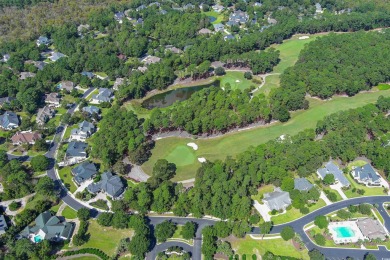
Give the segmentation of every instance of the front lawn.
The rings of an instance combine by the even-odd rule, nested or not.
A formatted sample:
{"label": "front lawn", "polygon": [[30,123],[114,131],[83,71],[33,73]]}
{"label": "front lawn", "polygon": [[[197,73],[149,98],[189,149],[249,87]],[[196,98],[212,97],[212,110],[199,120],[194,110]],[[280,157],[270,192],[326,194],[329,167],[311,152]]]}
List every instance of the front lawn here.
{"label": "front lawn", "polygon": [[[300,209],[292,208],[285,213],[283,214],[271,217],[271,220],[275,226],[276,225],[286,223],[297,219],[306,215],[307,214],[303,214],[298,210]],[[309,207],[309,211],[311,212],[323,207],[327,205],[326,204],[322,199],[319,199],[319,201]]]}
{"label": "front lawn", "polygon": [[71,193],[73,193],[75,192],[77,188],[75,184],[72,179],[73,177],[71,172],[71,168],[69,167],[63,167],[58,171],[61,179],[63,182],[65,186]]}
{"label": "front lawn", "polygon": [[261,259],[260,256],[264,255],[268,251],[276,255],[294,257],[300,259],[309,259],[307,250],[302,251],[298,251],[293,245],[291,240],[289,241],[285,241],[280,238],[276,239],[264,240],[256,240],[247,235],[245,238],[239,239],[235,239],[231,241],[232,247],[237,254],[241,255],[246,254],[246,258],[250,259],[253,254],[257,254],[257,259]]}
{"label": "front lawn", "polygon": [[77,217],[77,212],[68,206],[66,206],[62,212],[62,214],[61,215],[67,219],[76,219]]}
{"label": "front lawn", "polygon": [[104,227],[97,224],[96,220],[89,220],[89,225],[87,233],[91,235],[87,243],[86,243],[81,246],[77,247],[73,246],[68,248],[73,250],[77,249],[86,248],[96,248],[101,250],[110,256],[113,256],[115,253],[120,240],[123,238],[133,237],[131,236],[135,233],[130,229],[115,229],[111,227]]}

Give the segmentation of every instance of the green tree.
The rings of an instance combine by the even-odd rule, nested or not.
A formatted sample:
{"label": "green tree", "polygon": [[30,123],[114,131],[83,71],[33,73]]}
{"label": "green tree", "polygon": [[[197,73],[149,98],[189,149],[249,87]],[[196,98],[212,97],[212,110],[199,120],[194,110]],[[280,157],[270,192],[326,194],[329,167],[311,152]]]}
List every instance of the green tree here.
{"label": "green tree", "polygon": [[167,181],[174,177],[176,170],[176,165],[173,163],[169,163],[167,160],[163,159],[158,159],[155,164],[153,168],[152,177],[148,179],[148,181],[153,187],[157,187],[161,182]]}
{"label": "green tree", "polygon": [[314,237],[314,239],[316,243],[317,244],[321,246],[325,245],[325,237],[321,234],[316,234]]}
{"label": "green tree", "polygon": [[284,227],[281,231],[281,236],[283,239],[283,240],[287,241],[291,239],[295,236],[295,232],[293,228],[291,226],[288,226]]}
{"label": "green tree", "polygon": [[32,167],[34,171],[38,172],[47,170],[49,166],[50,162],[48,158],[43,155],[36,155],[38,156],[33,157],[30,162]]}
{"label": "green tree", "polygon": [[262,223],[259,226],[260,230],[260,234],[264,235],[263,236],[267,234],[269,234],[269,233],[271,230],[273,224],[271,223],[273,222],[267,221]]}
{"label": "green tree", "polygon": [[318,250],[316,249],[314,249],[308,252],[310,259],[311,260],[325,260],[325,256]]}
{"label": "green tree", "polygon": [[19,202],[14,201],[10,203],[9,206],[9,210],[14,211],[20,208],[21,207],[21,203]]}
{"label": "green tree", "polygon": [[215,73],[217,76],[221,76],[225,74],[225,69],[222,67],[218,67],[215,69]]}
{"label": "green tree", "polygon": [[248,79],[249,80],[253,79],[252,78],[252,73],[247,71],[247,72],[244,73],[244,78]]}
{"label": "green tree", "polygon": [[287,177],[282,180],[282,184],[281,186],[282,190],[290,192],[290,191],[294,190],[294,179],[290,177]]}
{"label": "green tree", "polygon": [[112,224],[113,215],[112,213],[104,212],[100,214],[97,219],[97,223],[102,226],[111,226]]}
{"label": "green tree", "polygon": [[189,240],[189,239],[193,239],[195,237],[196,227],[196,223],[192,222],[186,222],[186,224],[182,227],[181,234],[183,238]]}
{"label": "green tree", "polygon": [[332,174],[326,174],[324,178],[323,179],[323,183],[327,185],[330,185],[334,183],[335,181],[334,175]]}
{"label": "green tree", "polygon": [[171,222],[166,220],[166,221],[156,225],[155,230],[155,237],[156,237],[158,242],[165,242],[167,239],[172,237],[176,229],[176,225],[175,224]]}
{"label": "green tree", "polygon": [[368,253],[364,256],[364,260],[377,260],[377,259],[373,254],[369,253]]}
{"label": "green tree", "polygon": [[315,217],[314,224],[320,228],[321,229],[327,228],[329,223],[326,216],[325,216],[320,215]]}
{"label": "green tree", "polygon": [[359,208],[359,212],[362,214],[366,215],[370,215],[371,213],[371,207],[367,204],[360,204],[358,208]]}
{"label": "green tree", "polygon": [[90,217],[90,210],[87,208],[82,208],[77,211],[77,217],[78,217],[80,221],[88,221]]}
{"label": "green tree", "polygon": [[53,196],[55,193],[55,186],[54,182],[50,177],[46,176],[40,178],[39,179],[35,187],[35,191],[39,194],[41,194],[47,196]]}
{"label": "green tree", "polygon": [[342,209],[338,211],[337,212],[337,216],[341,218],[342,219],[349,219],[351,217],[351,213],[343,209]]}

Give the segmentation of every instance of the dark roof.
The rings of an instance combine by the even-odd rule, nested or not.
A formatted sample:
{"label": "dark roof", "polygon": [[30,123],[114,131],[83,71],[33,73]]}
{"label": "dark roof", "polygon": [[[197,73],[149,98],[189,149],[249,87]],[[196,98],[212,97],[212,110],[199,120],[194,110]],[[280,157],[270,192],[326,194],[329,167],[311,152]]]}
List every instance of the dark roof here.
{"label": "dark roof", "polygon": [[325,166],[326,167],[317,170],[317,171],[321,176],[323,178],[328,174],[333,174],[335,179],[335,180],[339,181],[342,185],[343,186],[349,186],[350,184],[350,183],[346,178],[343,173],[339,168],[338,166],[333,163],[334,162],[329,161]]}
{"label": "dark roof", "polygon": [[370,165],[372,164],[365,164],[365,165],[361,167],[357,167],[353,170],[354,176],[358,178],[363,181],[366,181],[375,182],[379,180],[380,180],[380,176],[376,173],[375,169]]}
{"label": "dark roof", "polygon": [[0,235],[5,233],[5,232],[8,227],[7,223],[4,217],[4,215],[0,215]]}
{"label": "dark roof", "polygon": [[90,72],[89,72],[83,71],[85,72],[81,72],[81,75],[85,76],[91,79],[92,78],[94,77],[94,73]]}
{"label": "dark roof", "polygon": [[294,189],[301,191],[307,191],[314,187],[313,186],[307,179],[303,178],[295,178],[294,181]]}
{"label": "dark roof", "polygon": [[88,190],[93,193],[95,193],[99,191],[103,191],[112,197],[117,197],[123,192],[124,188],[124,186],[119,176],[118,175],[114,175],[110,172],[104,172],[101,177],[101,179],[99,182],[90,184],[88,187]]}
{"label": "dark roof", "polygon": [[15,113],[10,111],[6,111],[3,115],[0,115],[0,123],[2,127],[6,129],[11,128],[18,126],[20,122],[18,117]]}
{"label": "dark roof", "polygon": [[86,149],[88,145],[86,143],[82,142],[70,142],[66,151],[66,156],[69,157],[81,157],[86,156]]}
{"label": "dark roof", "polygon": [[92,100],[93,99],[103,102],[109,102],[111,101],[113,92],[109,89],[105,88],[100,88],[98,94],[92,96]]}
{"label": "dark roof", "polygon": [[97,172],[97,170],[95,164],[87,162],[85,162],[72,169],[72,173],[75,177],[74,178],[76,182],[80,184],[86,180],[91,179]]}

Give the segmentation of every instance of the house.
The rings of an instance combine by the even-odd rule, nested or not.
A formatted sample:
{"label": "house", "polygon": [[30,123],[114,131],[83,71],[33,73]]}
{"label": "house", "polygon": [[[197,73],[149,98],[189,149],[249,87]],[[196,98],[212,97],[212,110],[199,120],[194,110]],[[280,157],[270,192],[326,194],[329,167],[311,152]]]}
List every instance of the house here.
{"label": "house", "polygon": [[40,36],[37,40],[36,42],[37,46],[44,45],[49,45],[51,41],[50,40],[50,39],[44,36]]}
{"label": "house", "polygon": [[35,226],[27,226],[20,234],[22,237],[30,239],[33,243],[38,243],[44,240],[56,241],[56,242],[64,240],[69,240],[71,237],[74,230],[74,223],[68,222],[62,217],[53,216],[49,211],[45,211],[39,215],[35,220]]}
{"label": "house", "polygon": [[116,79],[114,83],[113,88],[114,90],[118,90],[120,86],[121,86],[125,83],[125,79],[123,78],[116,78]]}
{"label": "house", "polygon": [[159,62],[160,62],[161,58],[154,56],[149,55],[147,56],[140,61],[143,62],[145,66],[152,64]]}
{"label": "house", "polygon": [[98,94],[94,95],[92,95],[90,102],[94,104],[99,104],[105,102],[111,102],[111,101],[113,98],[113,93],[110,89],[104,88],[100,88]]}
{"label": "house", "polygon": [[104,193],[112,198],[116,198],[122,194],[124,190],[124,186],[122,182],[122,181],[118,175],[114,175],[110,172],[104,172],[101,177],[101,179],[99,182],[90,184],[87,188],[89,192],[95,194],[99,192],[104,192]]}
{"label": "house", "polygon": [[145,9],[146,7],[146,6],[142,4],[143,5],[141,5],[135,9],[137,12],[138,12]]}
{"label": "house", "polygon": [[314,11],[318,14],[322,14],[323,12],[323,10],[320,3],[316,3],[315,5],[316,11]]}
{"label": "house", "polygon": [[197,32],[199,33],[197,34],[201,35],[208,34],[212,34],[212,31],[206,28],[203,28]]}
{"label": "house", "polygon": [[7,222],[6,221],[4,215],[0,215],[0,235],[6,234],[5,233],[8,228]]}
{"label": "house", "polygon": [[196,7],[192,4],[190,3],[189,3],[183,6],[183,10],[192,9]]}
{"label": "house", "polygon": [[71,170],[73,177],[74,175],[74,180],[77,185],[81,185],[84,182],[91,179],[97,172],[97,170],[95,164],[87,162],[83,162],[76,167]]}
{"label": "house", "polygon": [[8,105],[14,100],[16,100],[16,98],[12,97],[3,97],[5,98],[0,98],[0,107],[2,107],[6,104],[8,104]]}
{"label": "house", "polygon": [[85,160],[86,158],[87,160],[87,154],[86,150],[88,145],[85,143],[83,142],[73,141],[68,144],[68,147],[65,154],[65,161],[67,161],[69,165],[70,164],[75,164]]}
{"label": "house", "polygon": [[224,31],[224,25],[221,23],[217,23],[219,24],[214,24],[213,26],[215,31],[217,32]]}
{"label": "house", "polygon": [[80,74],[83,76],[85,76],[89,78],[90,79],[91,79],[95,76],[94,73],[90,72],[85,72],[85,71]]}
{"label": "house", "polygon": [[37,114],[36,121],[39,125],[43,125],[44,124],[48,121],[55,116],[55,110],[48,106],[44,106],[46,107],[39,109]]}
{"label": "house", "polygon": [[158,2],[153,2],[149,4],[148,7],[155,6],[160,7],[160,3]]}
{"label": "house", "polygon": [[81,36],[83,32],[88,31],[90,29],[90,25],[88,24],[81,24],[77,27],[78,35]]}
{"label": "house", "polygon": [[46,65],[46,63],[42,61],[34,61],[34,66],[39,70],[43,70]]}
{"label": "house", "polygon": [[307,191],[311,190],[314,186],[305,178],[295,178],[294,181],[294,189],[301,191]]}
{"label": "house", "polygon": [[61,58],[65,57],[65,55],[59,52],[53,52],[51,56],[50,55],[49,59],[54,62],[60,59]]}
{"label": "house", "polygon": [[13,145],[30,144],[32,145],[35,144],[35,141],[42,139],[42,138],[41,134],[35,131],[33,132],[29,131],[26,131],[22,132],[18,132],[14,135],[11,138],[11,140]]}
{"label": "house", "polygon": [[6,62],[10,59],[10,55],[8,54],[4,54],[3,57],[4,58],[0,61],[5,62]]}
{"label": "house", "polygon": [[263,201],[270,211],[275,210],[279,211],[280,210],[285,210],[291,203],[291,199],[289,193],[281,190],[280,188],[275,188],[273,192],[268,193],[264,194],[264,196]]}
{"label": "house", "polygon": [[20,79],[22,80],[26,80],[24,79],[35,77],[36,75],[35,73],[27,72],[21,72],[20,75]]}
{"label": "house", "polygon": [[247,13],[240,10],[236,11],[235,11],[229,15],[229,20],[227,23],[227,25],[231,26],[235,25],[244,24],[249,21],[249,16]]}
{"label": "house", "polygon": [[224,10],[224,6],[217,4],[216,4],[212,6],[212,8],[215,12],[219,13],[223,11]]}
{"label": "house", "polygon": [[160,10],[160,14],[164,15],[167,14],[167,11],[162,9]]}
{"label": "house", "polygon": [[381,184],[381,178],[380,176],[371,165],[367,163],[363,166],[354,168],[351,172],[352,175],[355,180],[359,183],[369,186],[380,186]]}
{"label": "house", "polygon": [[136,69],[143,73],[146,71],[147,71],[147,67],[145,66],[141,66]]}
{"label": "house", "polygon": [[255,7],[261,7],[262,5],[262,3],[258,2],[256,2],[252,5]]}
{"label": "house", "polygon": [[166,45],[165,48],[165,52],[168,52],[169,51],[175,54],[179,54],[183,52],[182,50],[178,48],[173,46],[174,45]]}
{"label": "house", "polygon": [[92,123],[85,121],[84,121],[79,124],[79,128],[71,130],[70,140],[84,141],[89,137],[96,131],[96,127]]}
{"label": "house", "polygon": [[82,110],[84,112],[91,116],[91,115],[95,114],[99,114],[100,113],[100,109],[98,107],[94,106],[85,106],[87,107],[83,107]]}
{"label": "house", "polygon": [[121,12],[116,12],[114,15],[114,19],[120,23],[124,22],[123,21],[123,18],[125,18],[125,16],[124,12],[123,12],[119,11]]}
{"label": "house", "polygon": [[58,94],[59,93],[52,92],[54,93],[47,94],[45,98],[45,103],[48,104],[50,105],[48,106],[59,107],[60,105],[60,103],[61,99]]}
{"label": "house", "polygon": [[138,18],[135,23],[135,25],[142,25],[144,21],[143,20],[142,18]]}
{"label": "house", "polygon": [[71,92],[74,88],[74,83],[71,81],[63,81],[59,83],[57,88],[62,89],[60,90],[65,90],[69,92]]}
{"label": "house", "polygon": [[363,219],[358,219],[356,223],[363,235],[365,237],[370,240],[378,239],[382,240],[386,240],[387,233],[386,231],[379,221],[369,218],[365,218]]}
{"label": "house", "polygon": [[2,115],[0,115],[0,128],[7,130],[11,130],[16,128],[19,126],[20,122],[18,116],[13,112],[7,111]]}
{"label": "house", "polygon": [[277,20],[273,18],[269,17],[268,16],[267,21],[269,25],[273,25],[277,24]]}
{"label": "house", "polygon": [[349,187],[350,185],[350,183],[346,178],[343,173],[339,168],[337,165],[336,165],[331,161],[329,161],[324,167],[317,170],[317,173],[322,180],[327,174],[333,174],[336,181],[336,183],[340,183],[342,187]]}
{"label": "house", "polygon": [[224,35],[224,40],[227,41],[227,40],[231,40],[235,39],[235,38],[233,35],[229,34],[225,36]]}

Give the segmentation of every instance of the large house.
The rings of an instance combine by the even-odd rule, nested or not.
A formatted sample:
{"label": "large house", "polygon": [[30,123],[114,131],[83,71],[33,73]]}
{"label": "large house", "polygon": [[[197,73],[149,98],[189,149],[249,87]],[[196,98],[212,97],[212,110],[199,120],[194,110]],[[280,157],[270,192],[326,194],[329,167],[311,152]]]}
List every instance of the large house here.
{"label": "large house", "polygon": [[380,176],[371,165],[367,163],[363,166],[354,168],[351,172],[352,175],[355,180],[359,183],[369,186],[380,186],[381,184],[381,178]]}
{"label": "large house", "polygon": [[217,23],[219,24],[213,24],[214,29],[217,33],[218,32],[224,31],[224,25],[221,23]]}
{"label": "large house", "polygon": [[3,235],[6,231],[8,228],[7,222],[6,221],[4,217],[4,215],[0,215],[0,235]]}
{"label": "large house", "polygon": [[20,75],[20,79],[23,80],[27,79],[28,78],[32,78],[36,76],[36,74],[31,72],[21,72]]}
{"label": "large house", "polygon": [[285,210],[290,204],[291,206],[291,199],[289,193],[281,190],[280,188],[275,188],[273,192],[268,193],[264,194],[264,196],[263,201],[270,211],[275,210],[279,211],[280,210]]}
{"label": "large house", "polygon": [[87,162],[84,162],[79,165],[71,170],[73,177],[74,175],[74,180],[76,184],[80,185],[84,182],[91,179],[97,172],[97,170],[95,164]]}
{"label": "large house", "polygon": [[301,191],[307,191],[311,190],[314,186],[305,178],[295,178],[294,181],[294,189]]}
{"label": "large house", "polygon": [[71,92],[74,88],[74,83],[71,81],[63,81],[59,83],[58,86],[59,89],[64,90]]}
{"label": "large house", "polygon": [[83,161],[87,159],[87,154],[86,150],[88,145],[86,143],[82,142],[77,142],[73,141],[68,144],[68,147],[65,154],[65,161],[69,164],[75,164]]}
{"label": "large house", "polygon": [[142,63],[147,66],[148,65],[160,62],[161,58],[154,56],[149,55],[147,56],[141,60]]}
{"label": "large house", "polygon": [[46,107],[39,109],[37,114],[36,121],[39,125],[43,125],[48,121],[55,116],[55,110],[48,106],[44,106]]}
{"label": "large house", "polygon": [[366,218],[362,219],[358,219],[356,223],[362,233],[364,237],[370,240],[376,239],[385,240],[387,235],[386,231],[379,221],[369,218]]}
{"label": "large house", "polygon": [[63,54],[59,52],[53,52],[51,56],[50,55],[49,59],[54,62],[57,61],[62,58],[66,56],[66,55]]}
{"label": "large house", "polygon": [[343,187],[349,187],[350,185],[350,183],[344,175],[337,165],[335,165],[332,161],[328,161],[330,162],[326,163],[325,167],[318,169],[317,172],[318,176],[322,179],[328,174],[330,174],[334,175],[334,180],[335,178],[336,183],[341,183],[339,184]]}
{"label": "large house", "polygon": [[68,240],[71,238],[74,228],[74,224],[70,222],[66,222],[64,218],[62,217],[53,216],[49,211],[45,211],[39,215],[35,220],[35,226],[30,227],[28,226],[22,231],[20,235],[31,240],[32,242],[37,243],[41,242],[42,240],[59,241],[64,240]]}
{"label": "large house", "polygon": [[18,117],[15,113],[10,111],[6,111],[3,115],[0,115],[0,128],[7,130],[11,130],[16,128],[19,126],[20,122]]}
{"label": "large house", "polygon": [[44,45],[49,45],[51,41],[50,40],[48,37],[44,36],[40,36],[37,40],[36,42],[37,46]]}
{"label": "large house", "polygon": [[70,138],[71,140],[84,141],[93,134],[96,130],[96,128],[93,123],[87,122],[88,121],[84,121],[79,124],[79,128],[75,129],[72,129],[71,132]]}
{"label": "large house", "polygon": [[14,145],[27,144],[31,144],[31,145],[35,144],[36,141],[42,139],[42,138],[41,134],[35,131],[33,132],[29,131],[25,131],[23,132],[19,132],[14,135],[11,138],[13,146]]}
{"label": "large house", "polygon": [[95,194],[99,192],[104,192],[104,193],[112,198],[116,198],[120,196],[123,192],[125,187],[122,181],[118,175],[114,175],[110,172],[104,172],[101,177],[101,179],[99,182],[90,184],[87,188],[89,192]]}
{"label": "large house", "polygon": [[85,106],[87,107],[83,107],[82,110],[82,111],[86,113],[90,116],[92,116],[94,114],[98,114],[100,113],[100,109],[98,107],[94,106]]}
{"label": "large house", "polygon": [[111,102],[111,101],[113,98],[113,93],[110,89],[104,88],[100,88],[98,94],[94,95],[92,95],[90,102],[94,104],[99,104],[105,102]]}
{"label": "large house", "polygon": [[249,19],[249,15],[247,13],[240,10],[230,13],[229,20],[226,24],[229,26],[231,26],[243,24],[247,23]]}
{"label": "large house", "polygon": [[215,12],[219,13],[223,11],[224,10],[224,6],[217,4],[216,4],[212,6],[212,8]]}
{"label": "large house", "polygon": [[45,98],[45,103],[48,104],[50,105],[48,106],[59,107],[60,105],[60,103],[61,99],[58,94],[59,93],[52,92],[54,93],[47,94]]}
{"label": "large house", "polygon": [[120,23],[120,24],[122,23],[124,18],[125,18],[125,16],[124,12],[123,12],[119,11],[121,12],[116,12],[114,15],[114,19]]}

